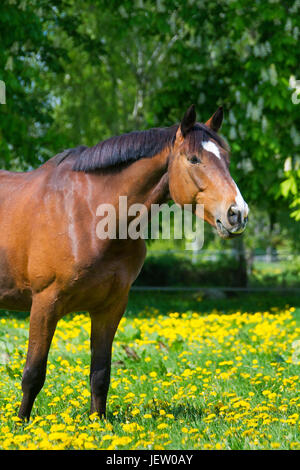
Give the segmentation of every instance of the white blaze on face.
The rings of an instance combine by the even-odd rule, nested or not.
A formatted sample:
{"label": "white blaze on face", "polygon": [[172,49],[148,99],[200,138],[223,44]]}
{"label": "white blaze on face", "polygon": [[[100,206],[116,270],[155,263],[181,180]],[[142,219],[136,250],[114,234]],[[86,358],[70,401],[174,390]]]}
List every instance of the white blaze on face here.
{"label": "white blaze on face", "polygon": [[217,158],[221,159],[221,156],[219,150],[217,146],[214,142],[210,141],[205,141],[207,142],[202,142],[202,147],[207,151],[214,154]]}
{"label": "white blaze on face", "polygon": [[248,216],[248,211],[249,211],[247,203],[244,200],[242,196],[238,187],[234,181],[234,184],[236,189],[236,193],[235,202],[238,209],[240,210],[243,217],[244,218]]}

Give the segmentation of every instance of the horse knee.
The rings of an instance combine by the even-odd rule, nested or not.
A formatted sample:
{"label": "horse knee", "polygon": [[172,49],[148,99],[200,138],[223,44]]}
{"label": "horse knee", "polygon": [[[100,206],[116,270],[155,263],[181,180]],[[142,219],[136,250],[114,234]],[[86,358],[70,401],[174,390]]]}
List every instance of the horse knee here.
{"label": "horse knee", "polygon": [[35,394],[39,393],[39,392],[43,386],[45,381],[45,376],[46,374],[45,367],[29,366],[24,369],[22,380],[22,388],[23,392],[29,392]]}

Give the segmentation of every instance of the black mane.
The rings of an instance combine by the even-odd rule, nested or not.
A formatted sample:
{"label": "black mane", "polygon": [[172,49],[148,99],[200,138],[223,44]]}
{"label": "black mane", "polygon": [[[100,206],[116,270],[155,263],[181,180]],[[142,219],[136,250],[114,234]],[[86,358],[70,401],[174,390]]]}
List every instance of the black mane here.
{"label": "black mane", "polygon": [[[165,128],[155,128],[147,130],[131,132],[102,141],[92,147],[81,146],[73,149],[68,149],[54,157],[56,164],[59,165],[68,158],[75,157],[73,168],[74,171],[79,171],[90,172],[107,168],[118,167],[122,168],[125,164],[129,164],[142,158],[151,158],[159,153],[168,146],[172,147],[175,141],[176,133],[178,129],[178,125]],[[203,124],[197,123],[189,132],[186,137],[190,146],[191,151],[197,151],[201,146],[202,142],[213,138],[222,148],[227,149],[227,145],[219,135]]]}

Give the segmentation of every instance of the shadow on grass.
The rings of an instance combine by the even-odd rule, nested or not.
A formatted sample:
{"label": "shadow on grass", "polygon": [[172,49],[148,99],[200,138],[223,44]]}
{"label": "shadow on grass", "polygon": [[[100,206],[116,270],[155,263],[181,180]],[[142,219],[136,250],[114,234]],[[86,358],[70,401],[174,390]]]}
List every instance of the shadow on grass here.
{"label": "shadow on grass", "polygon": [[[217,294],[214,298],[204,297],[199,288],[199,292],[172,292],[156,291],[152,292],[148,291],[131,291],[127,308],[125,314],[127,318],[140,316],[145,317],[159,315],[165,315],[171,312],[183,313],[189,311],[197,312],[203,314],[208,314],[215,310],[224,314],[240,311],[249,313],[269,311],[275,308],[282,310],[288,306],[300,309],[300,296],[294,293],[273,293],[268,292],[250,293],[228,293],[220,299]],[[29,317],[29,312],[20,312],[0,310],[0,318],[10,318],[25,319]]]}
{"label": "shadow on grass", "polygon": [[203,410],[199,407],[196,407],[187,403],[186,405],[179,405],[175,407],[172,407],[168,409],[168,413],[173,414],[175,418],[176,419],[180,419],[189,420],[190,424],[193,420],[197,420],[202,419],[203,414]]}
{"label": "shadow on grass", "polygon": [[217,294],[214,299],[203,296],[200,289],[199,293],[191,292],[165,292],[133,291],[130,293],[128,306],[126,312],[126,317],[146,316],[148,311],[150,316],[155,316],[155,311],[158,314],[166,314],[170,312],[176,312],[181,313],[191,311],[204,314],[208,314],[215,310],[222,313],[227,314],[239,311],[249,313],[269,311],[275,308],[281,310],[288,306],[292,306],[300,309],[300,296],[293,293],[277,294],[272,292],[246,293],[228,293],[222,298],[218,298]]}
{"label": "shadow on grass", "polygon": [[[181,419],[187,421],[191,424],[202,419],[203,411],[200,407],[196,407],[188,403],[185,405],[180,405],[167,407],[163,407],[166,414],[170,414],[174,416],[175,420],[179,420]],[[114,413],[108,409],[106,419],[113,424],[114,423],[124,423],[129,418],[136,419],[131,415],[130,411],[121,411],[116,415],[112,414]],[[149,410],[147,413],[151,413],[154,419],[161,417],[158,411]]]}

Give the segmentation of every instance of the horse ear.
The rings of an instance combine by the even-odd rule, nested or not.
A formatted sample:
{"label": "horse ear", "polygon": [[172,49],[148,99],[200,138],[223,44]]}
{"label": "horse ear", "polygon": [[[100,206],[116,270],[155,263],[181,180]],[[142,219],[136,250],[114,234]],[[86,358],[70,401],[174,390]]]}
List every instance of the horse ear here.
{"label": "horse ear", "polygon": [[194,104],[192,104],[188,109],[184,115],[181,122],[180,129],[183,136],[183,138],[194,125],[195,125],[196,121],[196,113]]}
{"label": "horse ear", "polygon": [[206,126],[211,128],[213,131],[218,132],[222,125],[223,119],[223,108],[221,105],[217,110],[212,116],[205,124]]}

